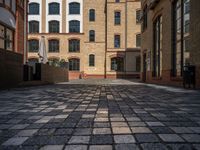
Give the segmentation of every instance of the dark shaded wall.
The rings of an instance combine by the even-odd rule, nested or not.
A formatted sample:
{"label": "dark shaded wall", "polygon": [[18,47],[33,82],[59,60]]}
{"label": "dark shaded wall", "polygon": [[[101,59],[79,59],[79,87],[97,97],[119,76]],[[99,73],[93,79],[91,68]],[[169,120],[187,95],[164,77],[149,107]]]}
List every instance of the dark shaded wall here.
{"label": "dark shaded wall", "polygon": [[11,87],[16,87],[21,81],[22,83],[23,77],[23,55],[21,54],[15,53],[13,52],[0,49],[0,89],[10,88]]}

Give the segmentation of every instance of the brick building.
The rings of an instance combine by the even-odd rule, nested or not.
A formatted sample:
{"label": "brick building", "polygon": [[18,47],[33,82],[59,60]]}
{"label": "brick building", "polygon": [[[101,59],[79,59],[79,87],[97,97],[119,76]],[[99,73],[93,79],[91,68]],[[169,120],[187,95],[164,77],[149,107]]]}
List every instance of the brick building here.
{"label": "brick building", "polygon": [[16,85],[18,83],[22,81],[23,76],[22,74],[23,64],[26,60],[26,51],[25,53],[26,41],[27,38],[26,33],[26,7],[27,2],[23,0],[0,0],[0,71],[1,69],[0,78],[0,88],[2,87],[4,88],[8,86]]}
{"label": "brick building", "polygon": [[29,63],[33,63],[38,61],[38,55],[39,41],[41,36],[45,36],[48,59],[50,64],[56,64],[61,61],[65,61],[68,62],[70,79],[85,78],[126,78],[139,76],[140,72],[140,14],[140,8],[141,2],[138,0],[41,0],[29,0],[29,15],[28,19],[29,25],[29,33],[28,37],[29,53],[28,52]]}
{"label": "brick building", "polygon": [[196,82],[198,87],[200,87],[200,35],[200,21],[199,17],[200,11],[200,1],[196,0],[142,0],[142,24],[141,43],[142,71],[141,78],[145,81],[149,83],[154,83],[161,84],[183,86],[183,69],[186,64],[195,65],[196,69]]}

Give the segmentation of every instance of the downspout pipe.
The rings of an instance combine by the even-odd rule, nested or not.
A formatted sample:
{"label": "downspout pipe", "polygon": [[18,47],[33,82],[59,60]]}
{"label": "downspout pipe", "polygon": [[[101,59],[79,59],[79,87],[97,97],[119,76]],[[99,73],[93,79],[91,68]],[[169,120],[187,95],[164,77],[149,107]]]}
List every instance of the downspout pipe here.
{"label": "downspout pipe", "polygon": [[27,61],[27,0],[25,0],[24,3],[24,60],[23,61],[25,65]]}

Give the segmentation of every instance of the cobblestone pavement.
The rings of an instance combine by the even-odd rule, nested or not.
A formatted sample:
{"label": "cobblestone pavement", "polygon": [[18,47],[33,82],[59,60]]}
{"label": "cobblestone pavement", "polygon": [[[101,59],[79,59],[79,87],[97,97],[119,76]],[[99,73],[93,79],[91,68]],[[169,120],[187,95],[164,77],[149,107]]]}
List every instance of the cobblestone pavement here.
{"label": "cobblestone pavement", "polygon": [[104,150],[180,150],[200,150],[200,93],[191,91],[179,90],[168,90],[164,88],[137,84],[129,85],[69,85],[53,85],[15,89],[8,91],[0,91],[0,150],[6,149],[10,150],[14,149],[21,150]]}

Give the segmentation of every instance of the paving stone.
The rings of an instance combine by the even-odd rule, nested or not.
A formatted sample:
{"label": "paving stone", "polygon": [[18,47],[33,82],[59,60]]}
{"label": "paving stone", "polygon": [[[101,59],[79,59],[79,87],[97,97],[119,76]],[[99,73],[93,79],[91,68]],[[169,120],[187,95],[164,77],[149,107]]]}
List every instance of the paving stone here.
{"label": "paving stone", "polygon": [[116,144],[115,146],[115,150],[139,150],[138,146],[134,144]]}
{"label": "paving stone", "polygon": [[90,139],[90,136],[72,136],[68,143],[71,144],[88,144]]}
{"label": "paving stone", "polygon": [[16,124],[18,125],[14,125],[14,126],[10,128],[13,129],[24,129],[28,126],[30,125],[28,124]]}
{"label": "paving stone", "polygon": [[40,150],[62,150],[64,146],[65,145],[46,145],[42,147],[41,146]]}
{"label": "paving stone", "polygon": [[95,145],[102,145],[113,144],[112,136],[110,135],[93,135],[92,137],[91,135],[90,144]]}
{"label": "paving stone", "polygon": [[32,136],[39,130],[35,129],[31,129],[33,130],[27,129],[29,130],[23,130],[19,132],[16,136],[23,136],[27,137]]}
{"label": "paving stone", "polygon": [[172,130],[176,133],[194,133],[191,129],[184,127],[171,127]]}
{"label": "paving stone", "polygon": [[4,143],[2,144],[4,145],[21,145],[29,138],[27,137],[14,137],[9,139]]}
{"label": "paving stone", "polygon": [[153,142],[151,143],[159,142],[159,141],[158,137],[154,134],[135,134],[135,136],[138,142],[141,143],[148,143]]}
{"label": "paving stone", "polygon": [[[54,133],[54,135],[71,135],[73,131],[73,129],[71,128],[68,128],[64,129],[57,129]],[[53,133],[53,132],[52,131],[52,133]]]}
{"label": "paving stone", "polygon": [[64,150],[87,150],[87,147],[89,146],[83,145],[66,145]]}
{"label": "paving stone", "polygon": [[111,126],[114,127],[128,127],[128,124],[125,122],[111,122]]}
{"label": "paving stone", "polygon": [[76,128],[74,132],[74,135],[91,135],[92,133],[92,129],[90,128]]}
{"label": "paving stone", "polygon": [[113,127],[112,130],[113,130],[113,134],[131,134],[131,131],[129,127]]}
{"label": "paving stone", "polygon": [[184,142],[184,141],[179,135],[175,134],[158,134],[161,139],[165,142]]}
{"label": "paving stone", "polygon": [[193,150],[192,145],[188,144],[170,144],[166,145],[171,149],[174,150]]}
{"label": "paving stone", "polygon": [[90,145],[89,150],[112,150],[112,145],[94,145],[92,146],[91,147]]}
{"label": "paving stone", "polygon": [[145,127],[131,127],[132,132],[135,133],[152,133],[152,132],[149,128]]}
{"label": "paving stone", "polygon": [[193,144],[193,146],[195,149],[196,150],[200,150],[200,144]]}
{"label": "paving stone", "polygon": [[109,128],[94,128],[93,130],[93,134],[111,134],[111,129]]}
{"label": "paving stone", "polygon": [[157,143],[143,143],[145,144],[141,144],[142,149],[145,150],[168,150],[167,146],[163,145],[165,144]]}
{"label": "paving stone", "polygon": [[199,143],[200,141],[200,135],[198,134],[182,134],[181,136],[188,142],[190,142]]}
{"label": "paving stone", "polygon": [[132,127],[143,127],[148,126],[143,122],[128,122],[129,126]]}
{"label": "paving stone", "polygon": [[164,126],[164,124],[160,122],[145,122],[150,126]]}
{"label": "paving stone", "polygon": [[134,137],[131,135],[114,135],[114,139],[115,143],[119,144],[120,143],[135,143],[136,142]]}

